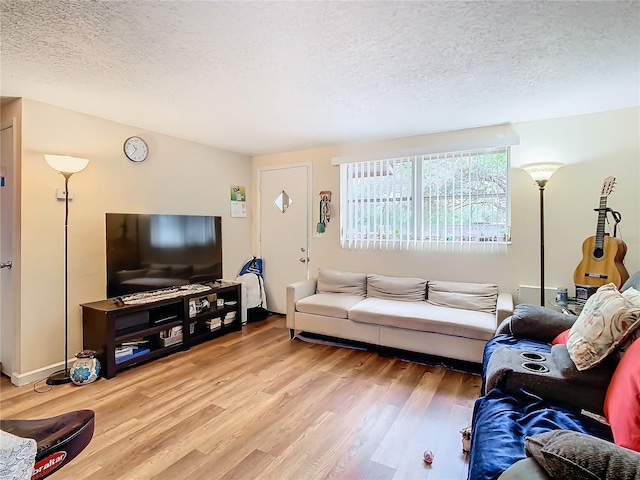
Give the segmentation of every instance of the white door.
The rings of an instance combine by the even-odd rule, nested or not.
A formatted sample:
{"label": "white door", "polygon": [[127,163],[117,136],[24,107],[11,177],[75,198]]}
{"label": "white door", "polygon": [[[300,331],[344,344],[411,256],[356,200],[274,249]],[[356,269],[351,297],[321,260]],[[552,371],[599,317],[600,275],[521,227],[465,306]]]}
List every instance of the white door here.
{"label": "white door", "polygon": [[308,256],[310,221],[309,187],[310,169],[307,165],[283,168],[260,170],[260,255],[263,260],[263,271],[268,311],[286,314],[286,288],[288,284],[308,278]]}
{"label": "white door", "polygon": [[7,264],[12,261],[13,197],[14,188],[13,181],[13,127],[10,126],[1,130],[0,145],[0,175],[4,179],[0,187],[0,263],[4,266],[0,270],[0,361],[2,365],[2,372],[10,376],[13,370],[14,338],[15,327],[14,323],[12,290],[12,271]]}

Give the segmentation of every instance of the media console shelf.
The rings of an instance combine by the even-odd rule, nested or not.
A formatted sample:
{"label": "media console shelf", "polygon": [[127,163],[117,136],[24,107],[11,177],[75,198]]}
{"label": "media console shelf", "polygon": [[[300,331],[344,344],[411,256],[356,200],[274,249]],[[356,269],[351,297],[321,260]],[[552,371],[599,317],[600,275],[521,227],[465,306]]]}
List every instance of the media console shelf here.
{"label": "media console shelf", "polygon": [[[205,341],[226,333],[242,329],[241,318],[241,285],[237,283],[225,282],[208,284],[210,290],[177,297],[154,300],[139,304],[124,304],[111,299],[82,304],[83,334],[83,348],[96,351],[96,355],[102,366],[101,374],[106,378],[113,378],[117,372],[132,365],[162,357],[178,351],[188,350],[191,345]],[[137,345],[133,352],[116,358],[116,348],[126,346]],[[217,307],[216,299],[224,299],[224,306]],[[194,314],[193,305],[201,305],[198,312]],[[217,325],[220,318],[220,328],[212,328],[211,325]],[[171,332],[182,334],[168,338]]]}

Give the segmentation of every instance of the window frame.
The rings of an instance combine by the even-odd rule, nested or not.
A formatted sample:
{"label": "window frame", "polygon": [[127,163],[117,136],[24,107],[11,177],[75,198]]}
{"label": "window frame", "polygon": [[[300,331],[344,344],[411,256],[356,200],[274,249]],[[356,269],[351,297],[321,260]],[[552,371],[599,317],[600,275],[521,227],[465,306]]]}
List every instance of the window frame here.
{"label": "window frame", "polygon": [[[340,162],[340,239],[341,247],[347,249],[384,249],[419,250],[430,249],[460,251],[494,251],[498,248],[511,243],[511,180],[510,176],[511,154],[510,144],[464,150],[455,150],[437,153],[428,153],[391,157],[379,160]],[[466,240],[463,231],[465,227],[469,232],[480,223],[469,220],[467,224],[460,224],[459,240],[454,233],[451,239],[441,239],[439,234],[435,240],[432,235],[426,235],[426,229],[432,232],[430,217],[425,214],[425,206],[429,200],[435,198],[433,194],[426,195],[425,189],[427,182],[424,176],[425,162],[451,159],[457,162],[463,162],[486,154],[493,155],[505,155],[504,165],[495,165],[499,172],[498,178],[504,178],[504,193],[498,193],[499,198],[504,198],[504,221],[490,223],[490,229],[495,231],[493,236],[484,237],[484,233],[475,239],[469,234]],[[382,224],[385,231],[393,230],[398,225],[408,225],[407,233],[399,238],[388,238],[388,233],[381,233],[376,223],[376,214],[372,218],[369,210],[369,217],[374,223],[374,237],[368,228],[354,232],[355,206],[356,202],[375,202],[380,201],[370,195],[353,196],[349,181],[359,172],[362,178],[386,175],[378,172],[396,170],[398,162],[412,162],[412,174],[409,210],[407,221],[399,224],[394,220],[392,224]],[[444,196],[447,202],[455,202],[465,198],[456,196],[455,192],[435,196]],[[390,205],[403,200],[404,196],[386,199],[385,205]],[[435,223],[438,232],[442,226],[447,227],[448,214],[444,219]],[[366,190],[370,192],[372,183],[367,181]],[[456,209],[447,212],[454,218]],[[475,203],[469,203],[470,210]],[[446,185],[445,181],[437,186]],[[473,185],[472,181],[465,185]],[[475,196],[479,198],[477,190]]]}

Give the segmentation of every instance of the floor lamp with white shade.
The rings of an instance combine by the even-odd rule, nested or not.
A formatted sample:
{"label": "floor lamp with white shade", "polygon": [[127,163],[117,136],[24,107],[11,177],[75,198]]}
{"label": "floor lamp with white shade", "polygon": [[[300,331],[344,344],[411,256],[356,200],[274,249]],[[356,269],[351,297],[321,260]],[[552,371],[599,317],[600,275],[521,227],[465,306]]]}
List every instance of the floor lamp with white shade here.
{"label": "floor lamp with white shade", "polygon": [[528,172],[539,187],[540,227],[540,281],[541,297],[540,302],[541,306],[545,306],[545,267],[544,244],[544,190],[547,183],[551,177],[563,164],[559,163],[539,163],[537,164],[530,164],[521,166],[521,168]]}
{"label": "floor lamp with white shade", "polygon": [[52,373],[47,379],[46,383],[50,385],[57,385],[71,382],[68,365],[68,230],[69,208],[69,178],[75,173],[82,171],[88,165],[89,160],[82,158],[60,155],[45,154],[45,160],[52,168],[64,176],[65,180],[65,185],[64,189],[65,197],[64,247],[64,324],[65,328],[64,339],[64,369],[60,371]]}

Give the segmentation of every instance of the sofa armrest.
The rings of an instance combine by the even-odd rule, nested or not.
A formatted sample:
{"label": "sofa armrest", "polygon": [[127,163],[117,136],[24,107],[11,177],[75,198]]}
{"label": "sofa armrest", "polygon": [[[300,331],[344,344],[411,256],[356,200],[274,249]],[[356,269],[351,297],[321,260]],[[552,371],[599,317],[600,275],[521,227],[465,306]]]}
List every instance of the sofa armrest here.
{"label": "sofa armrest", "polygon": [[523,389],[532,394],[568,405],[600,414],[603,410],[604,402],[608,386],[616,366],[613,360],[607,359],[597,366],[586,371],[578,371],[568,353],[566,345],[554,345],[549,353],[527,351],[529,355],[539,354],[542,360],[535,360],[536,364],[547,369],[534,372],[524,366],[526,361],[521,355],[526,352],[516,347],[505,346],[494,351],[487,362],[485,370],[485,390],[488,392],[496,388],[513,392]]}
{"label": "sofa armrest", "polygon": [[286,324],[288,329],[295,329],[295,308],[296,302],[303,298],[310,296],[316,293],[317,279],[314,278],[293,283],[287,286],[287,291],[286,295],[287,301],[287,307]]}
{"label": "sofa armrest", "polygon": [[505,319],[498,327],[496,334],[508,334],[518,338],[527,338],[547,342],[551,342],[557,335],[571,327],[577,318],[577,316],[569,315],[540,306],[529,304],[518,304],[515,307],[512,315]]}
{"label": "sofa armrest", "polygon": [[508,317],[513,314],[514,307],[512,295],[508,293],[499,293],[497,298],[496,311],[496,325],[500,325],[502,321]]}

